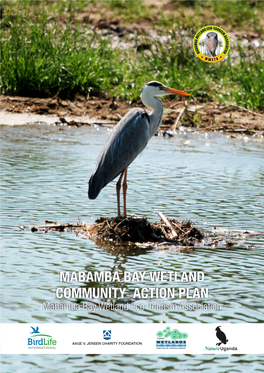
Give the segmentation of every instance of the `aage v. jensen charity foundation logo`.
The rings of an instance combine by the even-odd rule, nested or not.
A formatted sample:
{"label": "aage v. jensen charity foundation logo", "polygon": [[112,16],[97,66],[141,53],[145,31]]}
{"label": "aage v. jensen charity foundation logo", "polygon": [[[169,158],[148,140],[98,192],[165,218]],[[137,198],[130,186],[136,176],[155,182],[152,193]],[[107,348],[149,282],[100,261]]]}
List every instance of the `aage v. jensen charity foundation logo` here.
{"label": "aage v. jensen charity foundation logo", "polygon": [[56,349],[57,342],[51,335],[45,334],[41,334],[38,326],[34,327],[31,326],[32,331],[30,331],[31,336],[27,338],[27,342],[28,348],[37,349]]}
{"label": "aage v. jensen charity foundation logo", "polygon": [[110,340],[111,339],[112,331],[110,330],[103,330],[103,338],[106,340]]}

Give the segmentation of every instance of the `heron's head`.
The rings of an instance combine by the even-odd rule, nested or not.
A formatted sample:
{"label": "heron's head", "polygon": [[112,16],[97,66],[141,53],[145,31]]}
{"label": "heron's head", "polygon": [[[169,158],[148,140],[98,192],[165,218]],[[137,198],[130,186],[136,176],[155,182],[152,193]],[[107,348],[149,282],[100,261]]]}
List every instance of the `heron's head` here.
{"label": "heron's head", "polygon": [[155,81],[151,81],[144,86],[141,92],[141,98],[146,95],[147,96],[153,96],[151,97],[158,96],[164,96],[172,94],[175,94],[184,96],[188,96],[191,95],[187,93],[182,91],[171,88],[168,87],[159,82]]}
{"label": "heron's head", "polygon": [[215,32],[208,32],[206,35],[205,41],[206,43],[210,40],[218,41],[218,34]]}

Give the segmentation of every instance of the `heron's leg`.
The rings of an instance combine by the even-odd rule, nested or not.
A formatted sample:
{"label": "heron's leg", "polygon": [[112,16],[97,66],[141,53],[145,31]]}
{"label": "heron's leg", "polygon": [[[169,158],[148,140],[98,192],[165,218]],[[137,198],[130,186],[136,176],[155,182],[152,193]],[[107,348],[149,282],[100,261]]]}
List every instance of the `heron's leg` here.
{"label": "heron's leg", "polygon": [[127,167],[124,172],[123,187],[123,201],[124,213],[124,217],[126,217],[126,199],[127,183]]}
{"label": "heron's leg", "polygon": [[117,202],[118,216],[121,216],[120,205],[120,196],[121,182],[124,172],[125,171],[123,171],[120,176],[116,185],[117,198]]}

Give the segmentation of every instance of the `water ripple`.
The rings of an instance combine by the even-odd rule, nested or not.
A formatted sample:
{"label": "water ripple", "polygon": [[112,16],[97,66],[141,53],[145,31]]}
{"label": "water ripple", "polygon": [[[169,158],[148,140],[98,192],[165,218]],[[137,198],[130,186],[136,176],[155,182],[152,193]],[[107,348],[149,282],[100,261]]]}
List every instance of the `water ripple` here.
{"label": "water ripple", "polygon": [[[264,239],[260,237],[248,238],[240,247],[231,250],[204,248],[183,254],[172,250],[149,250],[143,253],[116,253],[97,246],[92,242],[68,233],[45,233],[19,229],[20,224],[27,226],[42,222],[46,219],[65,222],[78,221],[92,222],[101,215],[112,216],[116,214],[115,182],[110,183],[94,202],[87,199],[87,182],[93,170],[102,145],[108,135],[107,131],[97,131],[90,128],[66,128],[60,132],[57,127],[41,126],[8,127],[2,128],[2,180],[1,191],[2,225],[2,277],[3,281],[1,322],[102,322],[106,323],[117,322],[131,323],[176,322],[264,322],[264,286],[263,275],[264,253]],[[166,216],[181,220],[190,219],[202,227],[219,227],[263,231],[264,183],[264,153],[262,144],[250,140],[246,142],[220,135],[188,134],[169,139],[156,137],[151,140],[146,149],[128,169],[128,213],[143,216],[153,221],[157,220],[157,212],[161,210]],[[202,286],[209,288],[209,298],[205,300],[193,299],[194,304],[213,303],[222,306],[220,311],[193,310],[161,311],[158,307],[165,303],[172,305],[186,305],[191,300],[167,299],[154,299],[157,309],[151,309],[148,300],[136,300],[134,304],[144,304],[144,310],[93,311],[69,311],[43,310],[43,302],[55,302],[55,289],[60,286],[59,271],[99,271],[122,272],[127,271],[203,271],[205,276]],[[262,358],[257,356],[165,356],[157,355],[135,357],[127,355],[97,356],[6,356],[2,359],[8,372],[81,371],[102,372],[113,370],[132,373],[164,370],[185,371],[236,371],[237,363],[241,372],[264,371]],[[142,283],[122,283],[130,299],[136,287],[167,287],[167,282],[155,283],[148,278]],[[172,282],[168,286],[178,288],[180,283]],[[64,299],[60,302],[66,304],[75,302]],[[121,286],[113,281],[110,286]],[[89,286],[81,283],[76,286]]]}

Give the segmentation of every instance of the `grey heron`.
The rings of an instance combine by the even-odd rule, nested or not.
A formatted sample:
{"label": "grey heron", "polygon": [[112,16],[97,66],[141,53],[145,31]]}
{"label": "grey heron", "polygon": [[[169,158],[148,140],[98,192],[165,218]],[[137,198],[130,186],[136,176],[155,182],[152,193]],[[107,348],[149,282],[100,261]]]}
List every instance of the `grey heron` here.
{"label": "grey heron", "polygon": [[105,186],[119,175],[120,176],[116,185],[117,201],[118,216],[120,216],[120,191],[123,178],[123,200],[124,216],[126,216],[126,202],[127,180],[127,168],[142,151],[146,146],[149,140],[156,132],[161,124],[163,113],[163,105],[161,100],[154,96],[163,96],[172,94],[176,94],[189,97],[188,93],[167,87],[161,83],[155,81],[151,81],[144,86],[140,96],[143,103],[147,108],[152,109],[150,115],[144,109],[138,108],[131,109],[119,122],[114,128],[105,143],[99,155],[95,169],[89,181],[88,198],[94,200]]}
{"label": "grey heron", "polygon": [[207,56],[211,57],[215,57],[216,56],[215,52],[218,44],[218,34],[215,32],[208,32],[206,35],[205,39],[205,43],[207,48],[206,49]]}

